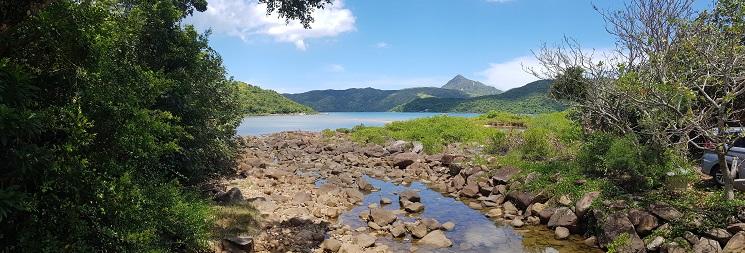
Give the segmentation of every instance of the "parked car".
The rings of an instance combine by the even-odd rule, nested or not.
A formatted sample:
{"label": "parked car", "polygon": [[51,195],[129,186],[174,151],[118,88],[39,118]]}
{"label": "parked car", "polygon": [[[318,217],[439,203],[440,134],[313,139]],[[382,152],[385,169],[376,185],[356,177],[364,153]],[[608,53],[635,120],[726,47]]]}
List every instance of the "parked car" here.
{"label": "parked car", "polygon": [[[745,138],[741,138],[736,141],[726,156],[727,165],[729,166],[734,158],[737,157],[739,169],[735,178],[737,182],[735,184],[741,184],[745,183]],[[703,154],[702,161],[702,172],[712,176],[716,182],[723,185],[724,181],[723,175],[720,170],[720,162],[717,154],[711,151],[707,151]],[[745,129],[745,128],[733,128],[726,132],[729,134],[741,134]]]}

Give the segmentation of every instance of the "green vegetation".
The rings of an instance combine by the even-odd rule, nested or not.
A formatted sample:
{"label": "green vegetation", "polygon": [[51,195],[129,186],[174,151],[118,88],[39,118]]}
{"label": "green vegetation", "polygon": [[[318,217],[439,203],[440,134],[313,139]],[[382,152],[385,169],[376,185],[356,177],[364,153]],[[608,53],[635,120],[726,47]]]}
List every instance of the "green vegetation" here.
{"label": "green vegetation", "polygon": [[476,122],[459,117],[442,116],[416,119],[408,121],[394,122],[387,124],[383,127],[372,127],[358,126],[354,128],[351,137],[355,141],[383,144],[388,141],[393,140],[401,140],[420,141],[424,146],[425,151],[429,153],[434,153],[442,151],[445,146],[451,143],[481,143],[485,141],[498,130],[494,129],[485,129]]}
{"label": "green vegetation", "polygon": [[[525,190],[548,193],[552,196],[566,195],[573,200],[578,200],[586,193],[594,191],[601,192],[599,202],[606,200],[622,200],[630,204],[629,208],[645,208],[652,203],[667,203],[686,214],[686,219],[671,224],[674,236],[681,236],[683,231],[705,231],[709,228],[726,223],[726,218],[737,213],[738,208],[745,204],[743,200],[726,201],[720,189],[702,186],[688,158],[669,149],[662,149],[642,143],[634,135],[618,136],[600,132],[584,134],[578,124],[569,117],[575,113],[566,112],[523,116],[499,112],[491,112],[475,118],[447,117],[443,116],[390,123],[383,127],[354,127],[351,139],[362,142],[385,143],[394,140],[422,141],[428,154],[442,152],[444,147],[454,142],[483,147],[486,152],[480,157],[475,157],[474,162],[486,165],[493,172],[505,167],[519,168],[522,184],[515,184],[513,190]],[[682,182],[683,188],[668,186],[673,180]]]}
{"label": "green vegetation", "polygon": [[502,93],[502,91],[494,87],[486,85],[480,82],[467,79],[461,75],[458,75],[442,86],[442,88],[462,91],[468,94],[473,97],[492,95]]}
{"label": "green vegetation", "polygon": [[397,106],[423,97],[436,98],[466,98],[470,95],[460,91],[440,88],[427,87],[396,90],[382,90],[371,88],[339,90],[319,90],[296,94],[283,94],[287,97],[301,104],[307,105],[317,111],[324,112],[375,112],[388,111]]}
{"label": "green vegetation", "polygon": [[305,113],[314,113],[313,109],[293,101],[272,90],[266,90],[259,87],[241,82],[236,82],[241,95],[241,99],[244,110],[246,114],[253,115],[280,114]]}
{"label": "green vegetation", "polygon": [[[147,1],[72,1],[11,1],[1,3],[3,16],[0,20],[0,160],[2,164],[0,189],[0,252],[200,252],[206,249],[212,226],[213,211],[196,191],[203,184],[232,170],[237,145],[233,141],[236,127],[244,115],[237,86],[227,76],[219,55],[208,46],[207,35],[198,33],[192,26],[183,24],[182,20],[196,11],[205,11],[207,2],[203,0]],[[298,6],[318,6],[326,3],[295,1],[291,3],[263,0],[284,13],[284,17],[308,20],[307,9]]]}
{"label": "green vegetation", "polygon": [[552,99],[548,96],[552,81],[547,80],[540,80],[518,88],[512,89],[497,95],[483,96],[471,98],[429,98],[417,99],[393,108],[392,111],[409,112],[472,112],[483,113],[491,111],[499,111],[520,114],[534,114],[555,112],[564,110],[567,107],[562,103]]}

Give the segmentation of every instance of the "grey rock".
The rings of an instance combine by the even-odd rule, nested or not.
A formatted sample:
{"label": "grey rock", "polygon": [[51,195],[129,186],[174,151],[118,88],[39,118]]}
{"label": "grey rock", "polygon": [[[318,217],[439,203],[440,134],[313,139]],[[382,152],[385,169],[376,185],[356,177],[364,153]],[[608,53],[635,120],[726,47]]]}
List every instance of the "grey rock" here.
{"label": "grey rock", "polygon": [[425,245],[434,248],[444,248],[451,247],[453,243],[445,235],[443,231],[439,230],[434,230],[419,240],[416,244]]}
{"label": "grey rock", "polygon": [[718,253],[722,252],[722,249],[720,245],[717,241],[710,239],[706,238],[702,238],[697,244],[693,245],[693,252],[696,253]]}
{"label": "grey rock", "polygon": [[554,228],[560,226],[572,229],[576,228],[577,224],[577,217],[571,209],[564,207],[558,208],[549,220],[547,226],[550,228]]}
{"label": "grey rock", "polygon": [[569,229],[568,229],[564,227],[556,227],[555,230],[555,239],[562,240],[563,240],[569,237],[570,234]]}

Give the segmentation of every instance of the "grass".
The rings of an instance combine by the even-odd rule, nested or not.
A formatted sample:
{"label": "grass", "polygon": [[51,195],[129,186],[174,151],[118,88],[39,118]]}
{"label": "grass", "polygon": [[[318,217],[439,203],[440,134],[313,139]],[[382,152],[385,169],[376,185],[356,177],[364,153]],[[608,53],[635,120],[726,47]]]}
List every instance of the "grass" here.
{"label": "grass", "polygon": [[[684,157],[676,156],[670,152],[654,153],[652,149],[641,148],[636,142],[626,141],[627,137],[609,136],[605,139],[593,139],[591,135],[583,135],[579,126],[570,120],[566,112],[528,116],[503,113],[488,113],[475,118],[465,118],[441,116],[390,123],[383,127],[370,127],[358,126],[351,130],[351,138],[357,141],[383,144],[388,141],[395,140],[422,141],[428,153],[441,152],[445,146],[453,142],[484,147],[485,152],[473,158],[472,162],[489,167],[493,172],[506,166],[521,168],[519,178],[525,179],[532,173],[531,179],[510,190],[542,191],[556,197],[565,195],[575,202],[588,192],[597,191],[602,193],[593,205],[602,211],[601,203],[606,200],[623,201],[631,208],[645,208],[653,203],[666,203],[686,214],[684,219],[671,223],[671,236],[681,236],[683,231],[702,232],[710,228],[725,226],[727,218],[736,213],[738,207],[745,206],[745,193],[737,193],[736,201],[724,201],[722,190],[716,186],[701,184],[702,180],[691,173],[674,178],[664,175],[669,171],[692,171],[693,162]],[[640,189],[630,189],[625,182],[637,180],[626,175],[628,171],[635,171],[635,176],[650,182],[646,184],[639,184]],[[677,180],[681,188],[670,187],[672,180]],[[610,146],[605,149],[593,148],[599,145]],[[698,225],[693,222],[696,218],[703,221]],[[594,163],[587,163],[587,157],[594,159]],[[603,173],[596,173],[600,169],[608,170]]]}
{"label": "grass", "polygon": [[259,222],[259,212],[249,204],[243,203],[244,204],[220,205],[213,205],[212,210],[214,217],[214,225],[212,235],[214,239],[220,239],[240,235],[256,235],[260,229]]}

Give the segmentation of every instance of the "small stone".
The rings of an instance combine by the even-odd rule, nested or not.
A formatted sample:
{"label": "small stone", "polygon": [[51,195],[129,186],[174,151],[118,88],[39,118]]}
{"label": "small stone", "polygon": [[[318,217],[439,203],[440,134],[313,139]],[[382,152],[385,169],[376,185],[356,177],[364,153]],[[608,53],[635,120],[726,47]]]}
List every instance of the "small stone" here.
{"label": "small stone", "polygon": [[589,237],[583,241],[584,244],[590,247],[597,247],[597,237],[593,236],[591,236]]}
{"label": "small stone", "polygon": [[392,203],[391,199],[384,197],[382,199],[381,197],[380,203],[381,205],[385,205],[390,204]]}
{"label": "small stone", "polygon": [[406,232],[406,230],[403,224],[399,223],[399,224],[393,226],[390,231],[391,235],[396,238],[404,236]]}
{"label": "small stone", "polygon": [[374,203],[372,203],[368,205],[369,210],[370,209],[373,209],[378,207],[378,204]]}
{"label": "small stone", "polygon": [[483,207],[480,203],[476,202],[469,202],[468,205],[470,208],[477,210],[479,210],[483,209]]}
{"label": "small stone", "polygon": [[368,227],[372,228],[374,230],[380,230],[381,228],[381,226],[372,221],[370,221],[367,223]]}
{"label": "small stone", "polygon": [[442,224],[442,228],[448,231],[450,231],[454,229],[455,225],[453,222],[446,222]]}
{"label": "small stone", "polygon": [[569,206],[573,203],[572,202],[566,195],[563,195],[559,198],[558,203],[564,206]]}
{"label": "small stone", "polygon": [[421,218],[421,223],[425,225],[430,231],[433,230],[440,229],[441,225],[440,224],[437,220],[430,218],[423,218],[422,220]]}
{"label": "small stone", "polygon": [[530,216],[526,219],[526,223],[529,225],[534,226],[540,225],[540,218],[539,218],[535,216]]}
{"label": "small stone", "polygon": [[568,229],[564,227],[560,227],[560,226],[555,228],[555,239],[562,240],[563,240],[569,237],[570,233]]}
{"label": "small stone", "polygon": [[524,226],[524,222],[520,219],[518,218],[513,219],[510,223],[510,225],[514,227],[519,227],[517,228]]}
{"label": "small stone", "polygon": [[498,218],[503,216],[503,212],[501,208],[494,208],[490,210],[486,213],[487,218],[488,217],[493,218]]}

